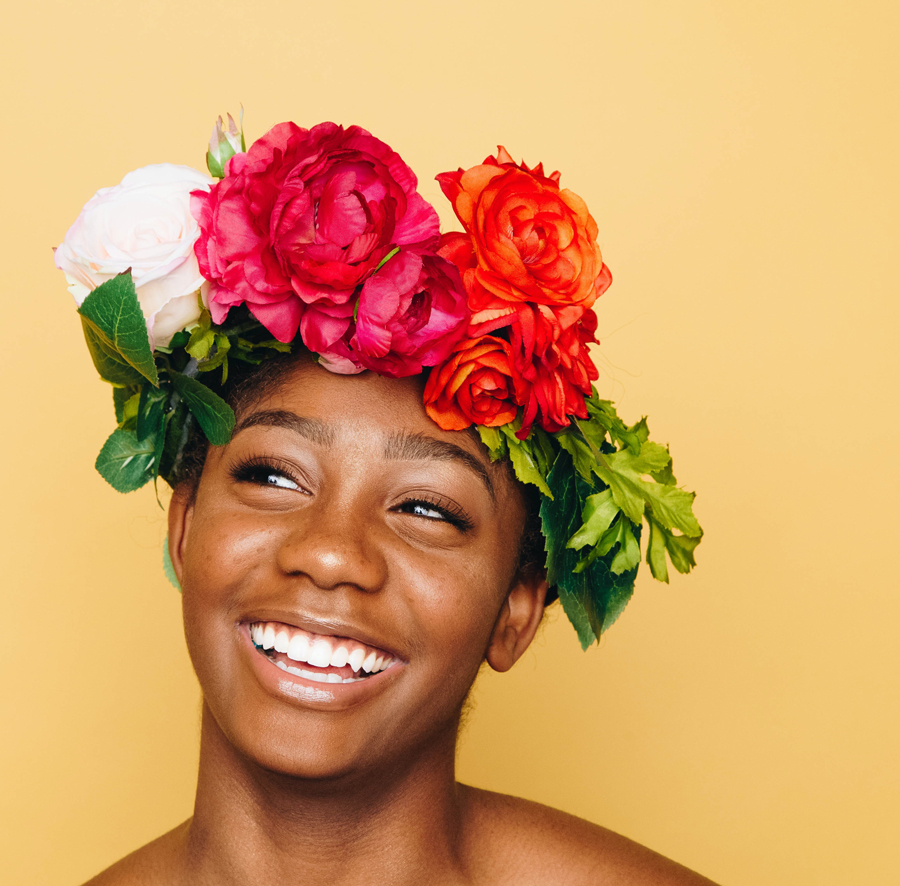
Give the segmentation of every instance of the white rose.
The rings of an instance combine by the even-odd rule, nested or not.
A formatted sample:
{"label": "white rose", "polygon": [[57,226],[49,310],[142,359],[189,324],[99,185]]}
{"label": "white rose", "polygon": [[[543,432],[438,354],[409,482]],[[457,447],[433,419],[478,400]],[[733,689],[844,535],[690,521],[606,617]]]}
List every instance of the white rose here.
{"label": "white rose", "polygon": [[175,333],[198,320],[200,313],[196,291],[207,286],[192,250],[201,230],[190,212],[190,192],[199,189],[208,190],[214,180],[192,168],[170,164],[159,164],[144,167],[128,173],[118,185],[100,190],[89,200],[55,252],[55,265],[65,272],[70,291],[78,304],[97,286],[130,268],[141,307],[146,320],[151,347],[166,346]]}

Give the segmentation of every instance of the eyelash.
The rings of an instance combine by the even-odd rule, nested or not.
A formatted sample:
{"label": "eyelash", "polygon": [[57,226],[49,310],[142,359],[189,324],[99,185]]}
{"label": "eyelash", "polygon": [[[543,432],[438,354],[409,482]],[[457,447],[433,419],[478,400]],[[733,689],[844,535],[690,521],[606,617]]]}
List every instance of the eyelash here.
{"label": "eyelash", "polygon": [[[469,532],[473,527],[473,523],[466,513],[456,504],[439,496],[422,496],[418,497],[412,497],[403,501],[396,509],[408,514],[407,509],[412,509],[419,506],[442,513],[444,521],[463,532]],[[424,519],[436,521],[437,518],[421,515]]]}
{"label": "eyelash", "polygon": [[301,489],[302,485],[293,472],[287,465],[270,458],[251,457],[238,462],[230,471],[232,478],[236,481],[270,487],[281,488],[278,484],[269,482],[269,478],[274,475],[285,477]]}
{"label": "eyelash", "polygon": [[[232,466],[230,473],[234,481],[268,487],[281,488],[278,484],[269,482],[269,478],[276,475],[284,477],[302,489],[302,485],[288,465],[271,458],[249,457]],[[444,521],[463,532],[469,532],[474,525],[465,511],[453,502],[437,495],[431,496],[424,495],[408,498],[394,509],[402,513],[412,513],[416,507],[437,511],[442,515]],[[419,515],[424,519],[439,522],[438,518]]]}

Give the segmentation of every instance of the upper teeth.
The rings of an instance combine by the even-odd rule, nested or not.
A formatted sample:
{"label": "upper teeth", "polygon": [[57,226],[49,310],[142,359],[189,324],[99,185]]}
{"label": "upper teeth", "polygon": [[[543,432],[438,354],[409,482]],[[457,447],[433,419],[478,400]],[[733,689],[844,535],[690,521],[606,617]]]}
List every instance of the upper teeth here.
{"label": "upper teeth", "polygon": [[293,661],[304,662],[316,667],[341,667],[348,665],[355,671],[364,671],[368,673],[376,673],[389,667],[395,660],[388,654],[353,640],[313,633],[276,622],[258,622],[250,624],[250,633],[253,644],[265,650],[273,649],[277,652],[284,653]]}

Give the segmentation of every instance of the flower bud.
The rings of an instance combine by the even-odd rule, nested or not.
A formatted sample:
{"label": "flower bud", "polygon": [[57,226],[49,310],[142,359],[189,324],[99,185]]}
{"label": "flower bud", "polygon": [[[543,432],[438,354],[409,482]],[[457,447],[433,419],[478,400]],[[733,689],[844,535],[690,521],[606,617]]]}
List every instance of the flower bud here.
{"label": "flower bud", "polygon": [[224,169],[227,162],[236,154],[246,150],[245,142],[242,128],[243,108],[240,109],[239,124],[236,124],[232,116],[227,114],[228,124],[226,129],[222,117],[218,117],[211,136],[207,156],[207,165],[211,175],[220,179],[224,177]]}

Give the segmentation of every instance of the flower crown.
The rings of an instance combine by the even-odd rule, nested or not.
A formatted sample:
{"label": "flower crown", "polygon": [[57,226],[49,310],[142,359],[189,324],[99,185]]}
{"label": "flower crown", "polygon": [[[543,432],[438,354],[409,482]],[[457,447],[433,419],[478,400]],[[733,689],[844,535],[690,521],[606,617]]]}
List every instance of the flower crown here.
{"label": "flower crown", "polygon": [[692,512],[693,493],[677,488],[668,449],[649,440],[646,418],[628,427],[591,386],[598,374],[588,354],[598,324],[592,305],[612,282],[596,241],[598,228],[581,197],[559,186],[559,174],[516,163],[503,147],[479,165],[436,176],[464,230],[441,235],[436,211],[418,192],[416,175],[390,147],[358,126],[278,124],[247,149],[241,127],[229,114],[227,126],[219,117],[206,155],[210,178],[189,167],[161,164],[136,170],[89,200],[54,255],[79,306],[87,345],[101,378],[112,384],[117,426],[95,461],[98,472],[118,491],[130,492],[159,477],[177,484],[186,442],[195,423],[214,446],[228,443],[236,417],[219,392],[234,361],[252,365],[301,343],[330,371],[347,374],[368,370],[393,378],[428,372],[424,395],[426,413],[445,431],[475,427],[493,459],[509,459],[519,480],[539,488],[548,579],[585,648],[616,620],[631,596],[641,555],[642,526],[646,521],[645,558],[654,577],[668,582],[667,558],[679,573],[691,570],[702,531]]}

